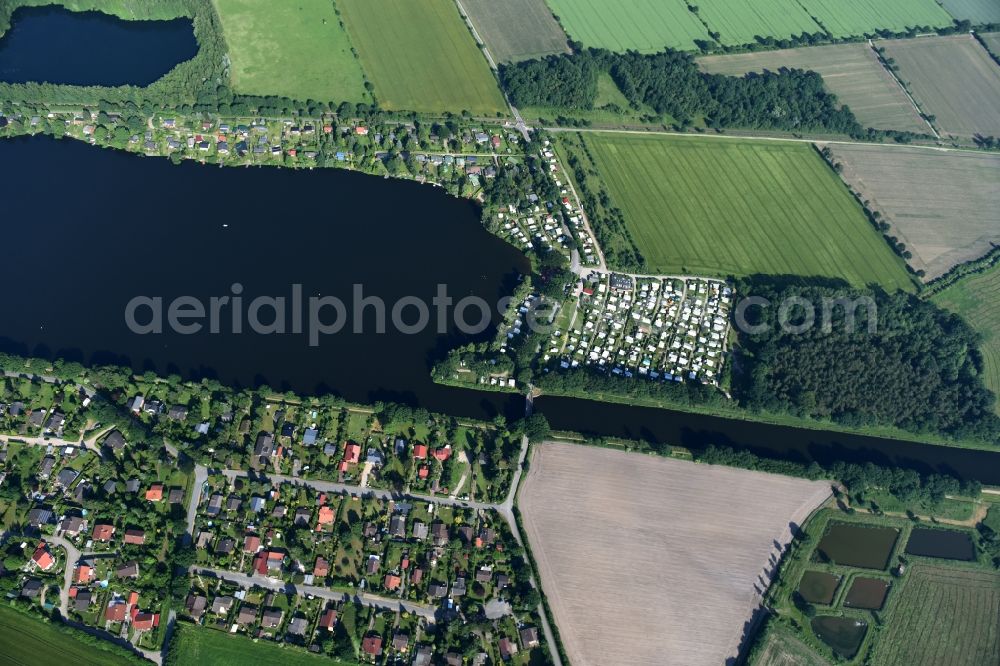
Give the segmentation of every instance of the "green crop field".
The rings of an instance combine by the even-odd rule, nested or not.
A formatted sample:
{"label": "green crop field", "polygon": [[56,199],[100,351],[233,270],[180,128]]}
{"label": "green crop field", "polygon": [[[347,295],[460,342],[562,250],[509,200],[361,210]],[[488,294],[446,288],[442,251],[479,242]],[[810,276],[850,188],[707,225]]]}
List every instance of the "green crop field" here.
{"label": "green crop field", "polygon": [[903,32],[912,27],[946,27],[952,25],[952,19],[935,0],[798,0],[807,12],[823,25],[827,31],[836,37],[860,35],[874,35],[878,29],[887,29],[897,32]]}
{"label": "green crop field", "polygon": [[373,85],[378,103],[385,109],[425,112],[468,111],[478,114],[493,114],[506,112],[506,105],[494,76],[461,17],[453,0],[338,0],[338,4],[352,42],[359,54],[363,68]]}
{"label": "green crop field", "polygon": [[762,273],[842,278],[856,285],[878,283],[888,290],[914,288],[903,264],[864,217],[863,210],[811,145],[760,141],[634,135],[610,133],[586,133],[584,138],[615,205],[623,210],[625,222],[649,270],[671,274],[692,273],[726,276]]}
{"label": "green crop field", "polygon": [[138,663],[123,655],[117,654],[114,648],[107,650],[95,647],[78,640],[71,635],[58,630],[39,619],[33,618],[12,609],[0,606],[0,663],[23,665],[31,664],[40,666],[65,663],[90,664],[99,664],[113,666],[122,666]]}
{"label": "green crop field", "polygon": [[994,267],[986,272],[965,278],[933,297],[933,301],[938,305],[958,314],[970,324],[981,336],[980,350],[984,360],[984,370],[982,378],[986,386],[996,394],[1000,394],[1000,267]]}
{"label": "green crop field", "polygon": [[514,62],[568,51],[566,35],[543,0],[506,0],[499,2],[492,0],[464,0],[463,5],[478,33],[497,62]]}
{"label": "green crop field", "polygon": [[689,11],[684,0],[619,0],[615,2],[604,0],[548,0],[549,4],[571,38],[588,46],[604,48],[614,51],[636,50],[642,52],[656,52],[668,47],[683,50],[695,49],[695,40],[710,41],[707,30],[695,14]]}
{"label": "green crop field", "polygon": [[961,20],[969,20],[973,25],[982,24],[1000,23],[1000,4],[994,0],[942,0],[942,5],[954,17]]}
{"label": "green crop field", "polygon": [[996,57],[1000,57],[1000,32],[981,34],[980,36],[985,43],[989,51]]}
{"label": "green crop field", "polygon": [[707,24],[712,31],[720,33],[720,41],[726,45],[738,45],[756,42],[755,36],[784,38],[805,33],[811,34],[823,32],[821,28],[802,7],[797,0],[767,0],[763,2],[746,2],[742,0],[692,0],[692,4],[697,5],[699,15]]}
{"label": "green crop field", "polygon": [[1000,663],[1000,573],[916,565],[900,589],[891,597],[884,628],[877,642],[873,659],[869,662],[878,666],[905,664],[912,666],[977,666]]}
{"label": "green crop field", "polygon": [[319,666],[323,664],[330,666],[342,666],[344,662],[310,654],[301,649],[286,648],[272,642],[255,642],[245,636],[232,636],[225,633],[188,624],[178,624],[176,629],[177,633],[171,643],[167,664],[185,665],[190,664],[210,664],[214,666],[243,666],[248,663],[279,664],[290,666]]}
{"label": "green crop field", "polygon": [[234,89],[245,94],[284,96],[299,100],[370,102],[360,65],[352,53],[350,43],[330,0],[300,0],[276,3],[269,0],[213,0],[221,21],[231,63],[231,76]]}

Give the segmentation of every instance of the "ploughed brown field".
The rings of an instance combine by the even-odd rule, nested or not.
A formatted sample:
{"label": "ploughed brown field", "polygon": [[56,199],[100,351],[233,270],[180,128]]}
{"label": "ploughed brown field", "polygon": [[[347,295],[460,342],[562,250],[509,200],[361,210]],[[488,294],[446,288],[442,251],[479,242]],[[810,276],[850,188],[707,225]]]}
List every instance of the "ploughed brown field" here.
{"label": "ploughed brown field", "polygon": [[541,583],[569,659],[574,666],[618,664],[643,665],[681,664],[719,666],[737,654],[745,631],[783,549],[791,539],[791,524],[798,525],[831,494],[829,484],[724,467],[710,466],[634,453],[568,444],[548,443],[537,447],[518,499],[524,528],[538,567]]}
{"label": "ploughed brown field", "polygon": [[913,268],[924,270],[928,281],[942,275],[956,265],[975,259],[987,253],[1000,239],[1000,154],[985,152],[963,151],[943,152],[914,147],[836,144],[829,146],[838,162],[843,165],[842,178],[892,225],[889,234],[900,239],[914,256],[908,261]]}

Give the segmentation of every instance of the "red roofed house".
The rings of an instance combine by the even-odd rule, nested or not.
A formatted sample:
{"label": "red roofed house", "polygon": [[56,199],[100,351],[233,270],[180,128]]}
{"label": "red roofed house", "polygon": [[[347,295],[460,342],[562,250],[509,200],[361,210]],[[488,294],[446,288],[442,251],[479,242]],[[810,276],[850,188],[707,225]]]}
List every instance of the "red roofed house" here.
{"label": "red roofed house", "polygon": [[140,529],[127,529],[124,536],[124,544],[143,545],[145,540],[144,531]]}
{"label": "red roofed house", "polygon": [[396,575],[392,574],[387,574],[384,579],[384,585],[386,589],[391,591],[398,589],[402,582],[400,577]]}
{"label": "red roofed house", "polygon": [[33,555],[32,560],[39,570],[46,571],[51,569],[55,562],[54,558],[49,551],[45,542],[41,540]]}
{"label": "red roofed house", "polygon": [[491,137],[491,142],[494,148],[499,148],[501,144],[501,137],[497,135],[495,135]]}
{"label": "red roofed house", "polygon": [[105,619],[110,622],[121,622],[125,620],[126,616],[126,604],[121,600],[116,600],[109,603],[105,613]]}
{"label": "red roofed house", "polygon": [[115,526],[108,524],[96,524],[92,533],[92,538],[96,541],[107,542],[111,540],[115,532]]}
{"label": "red roofed house", "polygon": [[426,465],[422,465],[418,470],[418,476],[420,479],[424,479],[428,478],[429,474],[429,467]]}
{"label": "red roofed house", "polygon": [[262,575],[267,575],[268,570],[267,565],[267,557],[266,552],[259,552],[255,557],[253,566],[255,573]]}
{"label": "red roofed house", "polygon": [[440,448],[434,450],[433,454],[434,458],[442,462],[446,461],[450,458],[452,451],[451,446],[447,444],[447,446]]}
{"label": "red roofed house", "polygon": [[332,631],[336,623],[337,617],[338,615],[336,610],[331,608],[327,610],[322,616],[319,622],[319,627]]}
{"label": "red roofed house", "polygon": [[354,443],[346,443],[345,446],[344,461],[351,463],[358,463],[360,458],[361,446]]}
{"label": "red roofed house", "polygon": [[151,630],[159,625],[159,621],[160,615],[146,612],[142,612],[137,614],[133,617],[132,624],[133,628],[137,631],[147,631]]}
{"label": "red roofed house", "polygon": [[146,492],[145,497],[147,501],[158,502],[162,500],[163,496],[163,484],[159,483],[154,483]]}
{"label": "red roofed house", "polygon": [[335,516],[334,510],[328,506],[322,506],[319,510],[318,525],[332,524],[333,523]]}
{"label": "red roofed house", "polygon": [[413,448],[413,452],[412,454],[414,459],[426,459],[428,452],[428,446],[421,444],[415,444]]}
{"label": "red roofed house", "polygon": [[367,636],[363,639],[362,650],[365,654],[377,657],[381,655],[382,651],[382,637],[375,635],[377,636]]}
{"label": "red roofed house", "polygon": [[135,612],[138,612],[137,604],[139,597],[138,592],[134,591],[130,591],[127,603]]}
{"label": "red roofed house", "polygon": [[314,576],[321,577],[325,577],[329,575],[330,567],[329,562],[321,557],[317,557],[314,567]]}
{"label": "red roofed house", "polygon": [[255,535],[250,535],[245,538],[244,545],[244,551],[248,553],[255,553],[259,550],[261,546],[261,542],[259,537]]}
{"label": "red roofed house", "polygon": [[338,467],[338,471],[342,472],[346,472],[349,468],[349,464],[346,460],[342,460],[339,464]]}
{"label": "red roofed house", "polygon": [[92,581],[95,575],[93,568],[86,564],[81,563],[76,570],[75,582],[80,583],[88,583]]}
{"label": "red roofed house", "polygon": [[369,132],[368,128],[366,127],[359,126],[355,128],[355,133],[360,136],[367,136]]}

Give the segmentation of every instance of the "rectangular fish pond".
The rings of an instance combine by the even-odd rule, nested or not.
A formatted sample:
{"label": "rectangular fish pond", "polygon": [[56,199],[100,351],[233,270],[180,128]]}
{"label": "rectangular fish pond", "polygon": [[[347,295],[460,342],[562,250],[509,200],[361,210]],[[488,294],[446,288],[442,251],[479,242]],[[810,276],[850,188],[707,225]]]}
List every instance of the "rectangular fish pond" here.
{"label": "rectangular fish pond", "polygon": [[905,552],[910,555],[966,561],[973,561],[976,555],[974,543],[971,537],[968,533],[960,531],[928,528],[916,528],[912,531],[906,546]]}
{"label": "rectangular fish pond", "polygon": [[858,652],[867,631],[868,626],[866,622],[852,618],[829,616],[817,616],[811,620],[811,626],[816,636],[831,648],[835,654],[845,659],[852,659]]}
{"label": "rectangular fish pond", "polygon": [[844,601],[845,607],[873,610],[879,610],[883,607],[890,585],[888,581],[871,578],[859,577],[854,579]]}
{"label": "rectangular fish pond", "polygon": [[818,561],[853,567],[882,570],[886,568],[899,534],[899,529],[870,525],[833,522],[828,527],[814,554]]}
{"label": "rectangular fish pond", "polygon": [[841,580],[840,576],[830,573],[815,571],[806,571],[800,580],[798,591],[799,595],[807,602],[814,604],[830,605]]}

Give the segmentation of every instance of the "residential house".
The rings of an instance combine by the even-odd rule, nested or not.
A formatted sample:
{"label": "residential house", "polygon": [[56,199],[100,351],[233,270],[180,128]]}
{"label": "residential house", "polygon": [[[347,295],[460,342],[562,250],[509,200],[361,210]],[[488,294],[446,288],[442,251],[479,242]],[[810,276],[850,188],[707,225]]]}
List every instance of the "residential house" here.
{"label": "residential house", "polygon": [[156,502],[162,501],[163,495],[163,483],[153,483],[146,492],[145,497],[147,501]]}
{"label": "residential house", "polygon": [[218,515],[221,511],[223,500],[223,495],[216,493],[211,496],[206,510],[206,514],[213,517]]}
{"label": "residential house", "polygon": [[397,513],[390,518],[389,531],[392,536],[398,538],[405,538],[406,534],[405,516]]}
{"label": "residential house", "polygon": [[275,628],[280,624],[283,614],[282,610],[275,608],[266,608],[263,613],[261,623],[263,627],[270,628]]}
{"label": "residential house", "polygon": [[258,609],[258,607],[252,605],[242,604],[237,615],[237,623],[241,625],[252,625],[256,620]]}
{"label": "residential house", "polygon": [[294,514],[294,524],[298,526],[308,527],[311,521],[311,511],[305,507],[299,507]]}
{"label": "residential house", "polygon": [[431,662],[433,654],[433,651],[431,647],[426,645],[420,645],[416,649],[412,666],[431,666]]}
{"label": "residential house", "polygon": [[52,455],[47,455],[41,461],[38,474],[38,478],[44,480],[49,478],[55,463],[55,459]]}
{"label": "residential house", "polygon": [[431,525],[431,534],[435,545],[442,546],[448,542],[449,536],[447,525],[442,522],[436,522]]}
{"label": "residential house", "polygon": [[169,504],[174,505],[183,503],[183,489],[179,488],[174,488],[169,491],[168,500]]}
{"label": "residential house", "polygon": [[228,615],[233,605],[235,599],[231,596],[218,596],[213,600],[212,607],[212,613],[219,615]]}
{"label": "residential house", "polygon": [[509,660],[518,653],[518,648],[515,642],[511,641],[506,636],[499,641],[499,651],[500,655],[503,660]]}
{"label": "residential house", "polygon": [[42,571],[48,571],[54,566],[55,560],[44,541],[40,541],[31,559],[36,568]]}
{"label": "residential house", "polygon": [[428,535],[428,525],[422,522],[416,521],[413,525],[413,537],[418,540],[422,541],[426,539]]}
{"label": "residential house", "polygon": [[207,597],[193,594],[188,596],[185,605],[187,611],[190,616],[196,620],[200,620],[206,610],[207,604]]}
{"label": "residential house", "polygon": [[337,620],[338,614],[336,610],[332,608],[328,608],[321,617],[319,621],[319,628],[325,629],[328,631],[333,631]]}
{"label": "residential house", "polygon": [[378,570],[380,561],[380,557],[373,554],[369,556],[366,567],[366,571],[368,575],[375,574]]}
{"label": "residential house", "polygon": [[322,557],[317,556],[314,568],[313,575],[318,578],[324,578],[329,575],[330,569],[330,563]]}
{"label": "residential house", "polygon": [[31,599],[38,597],[41,591],[43,584],[41,580],[33,578],[29,578],[23,585],[20,592],[21,596]]}
{"label": "residential house", "polygon": [[363,654],[373,657],[379,657],[382,653],[382,638],[377,635],[369,635],[364,637],[362,644],[362,650]]}
{"label": "residential house", "polygon": [[235,547],[235,542],[233,538],[229,537],[222,537],[216,545],[215,552],[216,555],[228,555],[232,553]]}
{"label": "residential house", "polygon": [[520,639],[522,644],[525,648],[530,649],[537,647],[540,645],[538,633],[537,629],[533,627],[527,627],[520,630]]}
{"label": "residential house", "polygon": [[87,520],[81,516],[66,516],[61,523],[59,529],[64,535],[72,537],[76,536],[87,527]]}
{"label": "residential house", "polygon": [[111,601],[108,605],[105,612],[105,620],[109,622],[123,622],[127,615],[127,607],[125,601],[119,598]]}
{"label": "residential house", "polygon": [[290,621],[287,628],[287,632],[292,635],[300,637],[300,638],[305,637],[307,630],[308,632],[309,623],[307,619],[302,617],[293,617]]}
{"label": "residential house", "polygon": [[34,528],[39,528],[52,522],[53,518],[53,514],[50,509],[42,507],[37,507],[30,510],[28,514],[28,521],[30,526]]}
{"label": "residential house", "polygon": [[116,528],[110,524],[96,524],[93,529],[91,536],[93,540],[101,542],[108,542],[113,538]]}
{"label": "residential house", "polygon": [[245,537],[243,549],[245,553],[253,554],[257,553],[261,548],[261,541],[258,535],[249,535]]}
{"label": "residential house", "polygon": [[398,652],[404,652],[408,649],[409,643],[409,635],[404,633],[397,633],[393,635],[392,645],[393,649]]}
{"label": "residential house", "polygon": [[383,583],[385,588],[389,591],[393,591],[397,590],[400,586],[402,581],[400,576],[393,574],[387,574],[384,579]]}
{"label": "residential house", "polygon": [[117,568],[115,572],[117,578],[137,578],[139,574],[138,563],[135,561],[131,561]]}
{"label": "residential house", "polygon": [[448,589],[447,585],[439,583],[431,583],[428,587],[428,593],[431,598],[442,598],[446,596]]}
{"label": "residential house", "polygon": [[74,609],[79,612],[86,612],[93,601],[93,593],[88,589],[82,589],[76,592],[74,603]]}
{"label": "residential house", "polygon": [[61,470],[57,475],[56,479],[58,484],[67,489],[79,475],[77,471],[71,468],[67,467]]}
{"label": "residential house", "polygon": [[145,541],[145,537],[144,530],[135,528],[125,530],[124,539],[124,543],[132,545],[144,545]]}
{"label": "residential house", "polygon": [[270,457],[274,451],[273,434],[268,432],[262,432],[257,437],[254,449],[254,455],[262,459]]}

